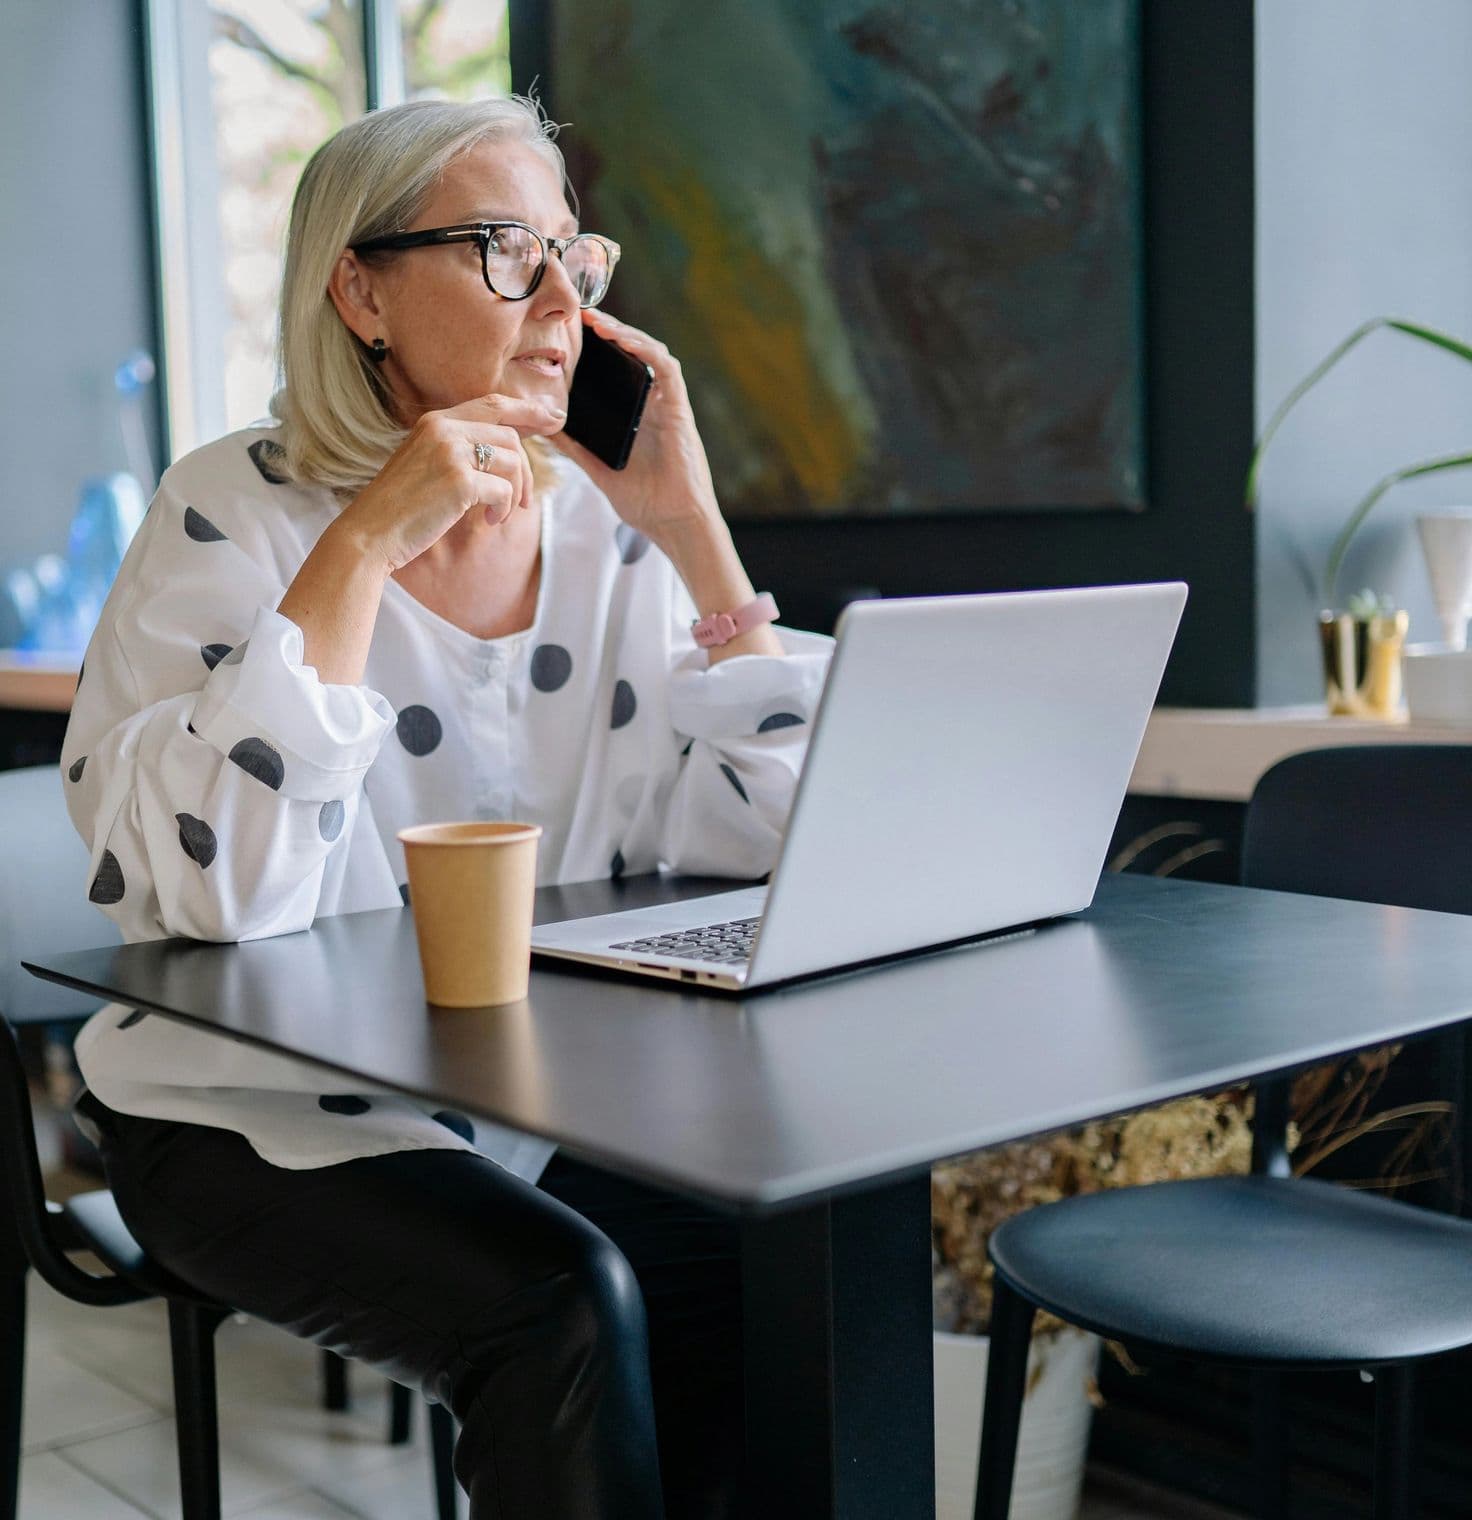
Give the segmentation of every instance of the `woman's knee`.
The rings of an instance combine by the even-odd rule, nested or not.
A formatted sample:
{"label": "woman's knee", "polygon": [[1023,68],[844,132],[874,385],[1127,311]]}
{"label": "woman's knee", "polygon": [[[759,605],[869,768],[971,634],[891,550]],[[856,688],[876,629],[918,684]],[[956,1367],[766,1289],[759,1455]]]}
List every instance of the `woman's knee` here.
{"label": "woman's knee", "polygon": [[442,1371],[446,1380],[429,1379],[428,1390],[450,1405],[459,1419],[473,1429],[488,1411],[495,1426],[526,1421],[545,1432],[565,1424],[639,1424],[650,1404],[647,1324],[643,1299],[631,1265],[609,1238],[579,1217],[561,1209],[551,1231],[538,1229],[533,1253],[514,1288],[483,1307],[455,1338],[456,1356]]}
{"label": "woman's knee", "polygon": [[552,1284],[557,1304],[556,1318],[562,1333],[587,1352],[602,1348],[623,1351],[634,1347],[641,1356],[647,1354],[647,1327],[644,1301],[633,1268],[618,1247],[602,1232],[581,1218],[574,1218],[568,1231],[563,1254]]}

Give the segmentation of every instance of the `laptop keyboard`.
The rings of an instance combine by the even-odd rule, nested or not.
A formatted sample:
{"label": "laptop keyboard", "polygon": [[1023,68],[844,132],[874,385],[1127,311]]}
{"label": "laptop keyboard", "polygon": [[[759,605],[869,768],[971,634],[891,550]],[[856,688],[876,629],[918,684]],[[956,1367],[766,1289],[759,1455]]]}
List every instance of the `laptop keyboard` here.
{"label": "laptop keyboard", "polygon": [[612,949],[724,964],[740,964],[749,960],[761,919],[757,916],[641,938],[614,944]]}

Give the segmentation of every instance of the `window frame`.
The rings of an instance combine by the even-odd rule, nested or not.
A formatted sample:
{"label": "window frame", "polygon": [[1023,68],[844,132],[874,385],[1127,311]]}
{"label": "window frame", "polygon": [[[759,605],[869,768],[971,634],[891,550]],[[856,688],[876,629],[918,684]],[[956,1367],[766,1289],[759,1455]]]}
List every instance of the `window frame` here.
{"label": "window frame", "polygon": [[[214,216],[190,216],[190,205],[212,205],[218,178],[214,157],[213,110],[207,59],[211,25],[209,8],[196,0],[139,0],[142,21],[148,182],[153,253],[151,275],[162,465],[227,431],[224,377],[224,295],[219,228]],[[371,111],[402,102],[406,95],[398,0],[361,0],[366,109]]]}

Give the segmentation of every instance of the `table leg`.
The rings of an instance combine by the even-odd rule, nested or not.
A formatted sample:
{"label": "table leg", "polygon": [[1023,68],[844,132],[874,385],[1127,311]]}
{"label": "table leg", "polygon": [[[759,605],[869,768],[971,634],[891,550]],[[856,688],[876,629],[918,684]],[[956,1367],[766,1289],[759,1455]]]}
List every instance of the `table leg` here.
{"label": "table leg", "polygon": [[925,1175],[744,1222],[742,1238],[746,1392],[748,1508],[767,1520],[931,1520],[934,1515],[934,1429],[929,1176]]}

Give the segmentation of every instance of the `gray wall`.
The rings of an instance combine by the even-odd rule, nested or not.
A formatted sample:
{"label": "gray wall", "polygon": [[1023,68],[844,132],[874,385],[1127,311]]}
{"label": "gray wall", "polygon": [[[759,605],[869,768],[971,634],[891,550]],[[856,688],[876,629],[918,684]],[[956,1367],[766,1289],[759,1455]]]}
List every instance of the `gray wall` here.
{"label": "gray wall", "polygon": [[0,491],[0,567],[63,547],[83,477],[126,467],[112,388],[113,370],[129,349],[154,348],[139,0],[0,0],[0,203],[6,210],[0,257],[0,451],[6,465]]}
{"label": "gray wall", "polygon": [[[1363,319],[1384,314],[1403,315],[1472,339],[1472,98],[1465,61],[1472,56],[1472,3],[1456,0],[1259,0],[1256,25],[1257,405],[1259,425],[1296,380]],[[1258,526],[1258,700],[1263,703],[1311,701],[1322,695],[1313,630],[1316,602],[1293,565],[1300,556],[1319,574],[1335,534],[1355,501],[1385,472],[1423,457],[1472,448],[1472,366],[1398,334],[1374,334],[1300,405],[1267,456]],[[1351,548],[1340,583],[1341,597],[1365,584],[1393,593],[1412,613],[1412,639],[1440,637],[1412,521],[1417,512],[1450,505],[1472,506],[1471,469],[1397,487],[1377,507]]]}

